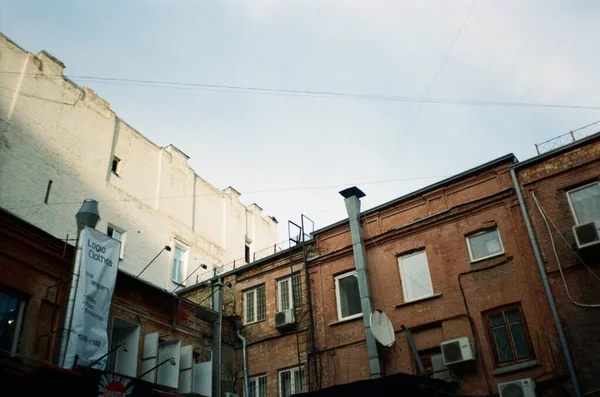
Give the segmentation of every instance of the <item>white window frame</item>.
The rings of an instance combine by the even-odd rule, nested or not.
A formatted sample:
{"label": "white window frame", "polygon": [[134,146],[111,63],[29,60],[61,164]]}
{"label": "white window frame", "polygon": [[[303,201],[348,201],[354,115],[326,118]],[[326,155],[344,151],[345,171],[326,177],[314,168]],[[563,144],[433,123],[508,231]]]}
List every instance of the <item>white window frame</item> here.
{"label": "white window frame", "polygon": [[[335,283],[336,303],[338,319],[340,321],[348,320],[360,317],[363,315],[362,310],[361,306],[361,312],[345,317],[342,316],[341,304],[340,295],[339,284],[339,280],[348,277],[357,275],[357,271],[355,270],[336,276],[335,279]],[[360,290],[359,293],[360,296]]]}
{"label": "white window frame", "polygon": [[[296,390],[294,374],[304,368],[304,365],[296,367],[290,368],[278,371],[278,386],[279,396],[282,396],[282,374],[288,372],[290,373],[291,387],[292,391],[292,395],[297,393],[300,390]],[[304,386],[304,392],[307,389],[306,384],[306,379],[303,379]],[[306,372],[304,369],[304,376],[306,377]]]}
{"label": "white window frame", "polygon": [[[429,267],[429,264],[427,255],[426,250],[418,250],[420,251],[413,252],[409,254],[403,255],[398,257],[398,264],[402,286],[402,288],[404,303],[425,299],[431,296],[435,295],[433,284]],[[426,269],[429,280],[432,287],[432,292],[430,295],[426,295],[414,298],[409,298],[407,294],[408,288],[407,289],[406,279],[409,277],[405,274],[402,262],[403,259],[409,258],[421,254],[425,255],[426,262],[427,264]]]}
{"label": "white window frame", "polygon": [[288,284],[287,293],[288,297],[288,301],[290,304],[289,310],[294,307],[293,294],[293,285],[292,287],[293,281],[291,276],[277,280],[277,311],[283,311],[282,299],[284,291],[284,288],[280,285],[287,280]]}
{"label": "white window frame", "polygon": [[[266,320],[266,312],[264,319],[258,319],[258,291],[260,287],[264,286],[264,284],[260,284],[247,290],[243,292],[243,324],[246,325],[255,323]],[[248,293],[254,292],[253,298],[254,308],[253,312],[254,314],[254,321],[247,321],[247,315]],[[265,301],[266,299],[266,288],[265,290]],[[266,300],[265,305],[266,307]]]}
{"label": "white window frame", "polygon": [[[254,397],[263,397],[259,394],[260,390],[260,380],[264,378],[265,380],[265,384],[267,387],[267,376],[265,373],[264,375],[260,375],[252,377],[249,380],[249,389],[254,382],[257,393]],[[266,393],[264,397],[267,397]]]}
{"label": "white window frame", "polygon": [[27,301],[25,297],[20,295],[16,295],[8,291],[0,289],[0,292],[19,301],[17,308],[17,315],[15,327],[15,332],[11,344],[10,349],[10,353],[16,354],[19,346],[19,342],[23,329],[23,323],[25,308]]}
{"label": "white window frame", "polygon": [[126,337],[128,336],[120,335],[114,330],[129,330],[133,332],[129,342],[126,346],[127,352],[122,349],[118,349],[111,354],[107,359],[107,368],[116,373],[131,377],[135,377],[137,373],[139,342],[140,331],[141,329],[140,324],[135,323],[113,316],[111,320],[109,343],[109,348],[111,351],[117,348],[116,339],[117,335]]}
{"label": "white window frame", "polygon": [[[493,228],[489,228],[467,236],[465,238],[468,250],[471,264],[473,263],[505,254],[505,250],[501,236],[501,234],[497,226]],[[501,252],[500,252],[483,257],[475,259],[472,252],[470,241],[471,238],[479,236],[496,230],[501,248]]]}
{"label": "white window frame", "polygon": [[600,185],[600,182],[596,181],[570,190],[566,192],[568,203],[569,201],[569,206],[576,225],[580,225],[576,212],[572,203],[570,194],[577,191],[582,190],[589,187],[593,185]]}
{"label": "white window frame", "polygon": [[120,244],[119,260],[120,259],[124,259],[124,251],[127,232],[122,228],[118,227],[111,223],[109,223],[107,227],[107,235],[112,238],[114,239],[113,234],[112,236],[111,230],[116,231],[121,235]]}
{"label": "white window frame", "polygon": [[[170,277],[172,282],[179,285],[185,285],[185,280],[187,275],[189,258],[190,247],[176,240],[173,245],[173,252],[171,256],[171,263],[169,271],[170,271]],[[183,251],[184,254],[182,260],[182,268],[181,275],[182,273],[182,278],[181,282],[173,279],[173,266],[175,257],[175,253],[178,248]]]}

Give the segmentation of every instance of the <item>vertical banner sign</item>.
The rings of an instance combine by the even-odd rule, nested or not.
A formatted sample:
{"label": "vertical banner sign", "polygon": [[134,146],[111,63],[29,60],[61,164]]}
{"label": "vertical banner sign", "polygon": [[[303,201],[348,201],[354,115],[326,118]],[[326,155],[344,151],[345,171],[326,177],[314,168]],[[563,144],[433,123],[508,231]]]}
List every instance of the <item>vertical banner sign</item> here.
{"label": "vertical banner sign", "polygon": [[[87,226],[80,237],[79,245],[81,250],[79,270],[79,276],[73,309],[72,319],[64,365],[65,368],[72,368],[75,362],[75,356],[78,356],[78,365],[89,365],[108,353],[109,344],[107,331],[111,302],[117,275],[120,247],[120,242]],[[105,357],[93,366],[99,369],[105,369],[107,358]]]}

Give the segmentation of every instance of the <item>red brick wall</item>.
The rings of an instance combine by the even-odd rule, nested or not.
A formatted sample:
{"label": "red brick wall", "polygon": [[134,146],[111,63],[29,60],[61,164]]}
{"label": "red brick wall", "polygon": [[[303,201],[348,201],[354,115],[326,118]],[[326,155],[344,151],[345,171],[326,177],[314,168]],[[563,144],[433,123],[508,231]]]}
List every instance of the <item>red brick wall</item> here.
{"label": "red brick wall", "polygon": [[[24,295],[27,299],[17,353],[23,356],[44,360],[49,360],[56,351],[58,337],[56,333],[48,335],[52,327],[55,331],[59,328],[60,308],[66,299],[68,278],[71,264],[69,256],[63,259],[64,243],[50,237],[26,226],[19,220],[4,212],[0,212],[0,284]],[[53,313],[51,309],[55,302],[59,305]]]}
{"label": "red brick wall", "polygon": [[[530,376],[534,377],[547,373],[562,373],[555,363],[559,358],[548,305],[535,266],[533,254],[526,238],[526,233],[511,186],[507,164],[476,177],[471,177],[447,187],[363,218],[363,233],[367,250],[370,282],[374,308],[385,311],[393,323],[398,339],[392,348],[380,348],[385,374],[401,372],[416,373],[414,361],[401,326],[411,327],[418,351],[425,350],[439,345],[444,340],[467,336],[476,342],[478,350],[477,371],[461,377],[461,394],[481,395],[497,392],[497,383]],[[317,235],[317,245],[324,255],[311,266],[318,349],[322,350],[323,386],[370,378],[362,318],[339,323],[337,317],[334,276],[354,269],[348,225]],[[482,313],[490,309],[518,302],[522,306],[538,365],[532,368],[503,375],[492,375],[495,368],[491,342],[488,337]],[[434,299],[403,305],[402,287],[397,261],[398,255],[420,248],[426,249],[434,292],[442,295]],[[464,235],[497,224],[504,245],[505,255],[475,263],[470,262]],[[460,277],[470,313],[473,320],[475,336],[471,331],[458,282],[458,274],[497,264],[508,259],[508,263]],[[398,226],[414,223],[394,231]],[[428,219],[415,222],[428,215]]]}
{"label": "red brick wall", "polygon": [[[565,330],[581,385],[582,393],[600,389],[600,308],[588,308],[578,307],[569,300],[558,267],[558,263],[552,248],[549,233],[538,209],[533,201],[532,192],[557,229],[550,225],[559,258],[572,298],[577,302],[588,304],[600,304],[600,282],[579,260],[573,250],[575,243],[572,231],[575,221],[567,200],[567,191],[583,184],[600,180],[600,138],[596,137],[581,143],[580,146],[535,163],[526,165],[518,169],[518,177],[542,257],[545,265],[561,320]],[[597,252],[589,256],[584,256],[584,260],[591,266],[593,272],[600,276],[600,263]],[[560,237],[562,233],[566,242]]]}

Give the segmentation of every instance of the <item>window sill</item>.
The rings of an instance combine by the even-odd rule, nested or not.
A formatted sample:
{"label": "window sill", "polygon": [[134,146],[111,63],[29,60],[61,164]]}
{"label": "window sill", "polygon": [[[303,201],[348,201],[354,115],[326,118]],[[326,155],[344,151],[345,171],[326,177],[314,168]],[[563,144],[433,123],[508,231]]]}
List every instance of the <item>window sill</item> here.
{"label": "window sill", "polygon": [[442,296],[442,293],[437,293],[432,295],[425,297],[405,302],[395,305],[396,308],[399,308],[407,306],[414,304],[421,303],[430,300],[436,299]]}
{"label": "window sill", "polygon": [[538,364],[537,360],[533,359],[535,360],[530,360],[523,362],[513,364],[495,369],[493,372],[493,375],[501,375],[522,370],[531,368],[537,366]]}
{"label": "window sill", "polygon": [[494,258],[500,256],[505,255],[505,251],[503,250],[502,252],[484,257],[476,259],[471,259],[470,263],[473,264],[477,263]]}
{"label": "window sill", "polygon": [[361,320],[363,317],[361,312],[360,314],[355,316],[343,319],[329,324],[330,327],[336,326],[341,324],[350,322],[358,320]]}
{"label": "window sill", "polygon": [[243,323],[243,326],[253,325],[256,324],[261,323],[266,321],[266,317],[265,319],[255,321],[247,323]]}

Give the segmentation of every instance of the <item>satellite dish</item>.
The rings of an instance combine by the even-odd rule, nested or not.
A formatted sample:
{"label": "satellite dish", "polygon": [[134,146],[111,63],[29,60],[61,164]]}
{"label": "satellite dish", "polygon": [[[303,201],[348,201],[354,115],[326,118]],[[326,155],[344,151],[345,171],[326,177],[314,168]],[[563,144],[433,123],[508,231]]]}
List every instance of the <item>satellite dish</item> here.
{"label": "satellite dish", "polygon": [[389,347],[393,345],[395,341],[395,334],[393,326],[390,320],[387,315],[383,312],[379,310],[375,310],[370,317],[370,324],[372,332],[377,341],[384,346]]}

